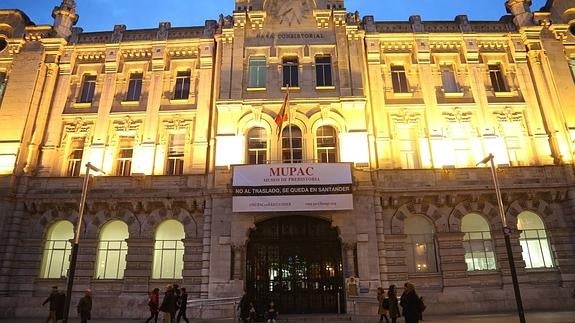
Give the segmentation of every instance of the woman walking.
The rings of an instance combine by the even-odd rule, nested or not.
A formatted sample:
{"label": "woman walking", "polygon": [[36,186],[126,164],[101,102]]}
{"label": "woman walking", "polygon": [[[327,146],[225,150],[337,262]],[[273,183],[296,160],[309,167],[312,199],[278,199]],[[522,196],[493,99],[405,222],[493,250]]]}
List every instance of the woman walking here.
{"label": "woman walking", "polygon": [[419,302],[419,297],[416,293],[414,285],[408,282],[404,284],[405,289],[400,300],[400,304],[402,307],[402,313],[405,319],[405,323],[418,323],[420,315]]}
{"label": "woman walking", "polygon": [[146,323],[147,323],[152,319],[154,319],[154,323],[157,323],[158,319],[159,307],[159,288],[155,288],[149,295],[149,299],[148,304],[150,313],[150,317],[146,320]]}
{"label": "woman walking", "polygon": [[389,317],[391,321],[391,323],[396,323],[397,319],[400,315],[398,302],[397,297],[396,285],[390,285],[387,293],[389,305],[388,310]]}
{"label": "woman walking", "polygon": [[377,298],[379,306],[378,311],[379,316],[380,314],[380,318],[379,322],[383,322],[384,317],[386,322],[387,323],[389,323],[389,318],[388,320],[387,314],[389,306],[389,300],[386,299],[385,291],[384,288],[380,287],[377,290]]}

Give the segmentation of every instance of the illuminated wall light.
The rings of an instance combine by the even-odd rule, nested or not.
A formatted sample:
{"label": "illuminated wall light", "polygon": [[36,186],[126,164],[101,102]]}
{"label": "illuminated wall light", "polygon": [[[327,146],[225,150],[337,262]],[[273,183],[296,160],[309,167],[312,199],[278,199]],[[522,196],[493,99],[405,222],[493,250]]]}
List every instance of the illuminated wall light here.
{"label": "illuminated wall light", "polygon": [[154,146],[143,146],[134,149],[134,156],[132,159],[132,168],[131,170],[132,174],[138,174],[151,175],[153,171],[154,163]]}
{"label": "illuminated wall light", "polygon": [[341,162],[364,163],[369,163],[369,155],[368,138],[366,132],[353,132],[349,133],[344,133],[340,134],[340,138],[341,148],[340,156]]}
{"label": "illuminated wall light", "polygon": [[1,154],[0,157],[0,174],[11,174],[13,173],[16,161],[16,155],[14,154]]}
{"label": "illuminated wall light", "polygon": [[245,156],[244,152],[245,146],[245,136],[216,136],[216,155],[215,166],[218,167],[233,165],[238,164],[243,164]]}

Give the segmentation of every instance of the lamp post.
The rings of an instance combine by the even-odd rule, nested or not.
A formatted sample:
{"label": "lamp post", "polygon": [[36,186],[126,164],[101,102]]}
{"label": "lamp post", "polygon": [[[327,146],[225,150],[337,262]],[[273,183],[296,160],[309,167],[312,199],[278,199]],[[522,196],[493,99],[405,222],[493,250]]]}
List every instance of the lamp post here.
{"label": "lamp post", "polygon": [[63,323],[67,323],[68,321],[72,290],[75,273],[79,245],[79,241],[83,217],[89,182],[90,171],[98,172],[102,174],[106,173],[89,162],[86,165],[86,170],[83,182],[79,207],[78,220],[76,227],[74,239],[74,243],[72,246],[69,270],[67,280],[67,286],[65,303],[64,312]]}
{"label": "lamp post", "polygon": [[490,153],[490,154],[475,165],[491,163],[490,164],[493,182],[495,187],[497,203],[498,203],[499,213],[503,228],[503,232],[507,254],[513,286],[519,319],[521,323],[526,323],[521,297],[513,254],[510,242],[510,235],[512,230],[508,227],[499,184],[496,168],[494,162],[494,155]]}

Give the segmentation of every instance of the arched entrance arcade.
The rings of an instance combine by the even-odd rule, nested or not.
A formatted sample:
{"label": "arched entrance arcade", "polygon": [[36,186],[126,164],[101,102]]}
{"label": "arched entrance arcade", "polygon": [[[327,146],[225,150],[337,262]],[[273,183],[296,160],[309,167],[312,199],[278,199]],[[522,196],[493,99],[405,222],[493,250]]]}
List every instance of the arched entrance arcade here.
{"label": "arched entrance arcade", "polygon": [[336,229],[331,227],[330,222],[312,217],[296,216],[285,216],[262,221],[251,231],[247,245],[246,278],[246,290],[255,301],[258,311],[265,310],[270,301],[274,302],[280,313],[341,313],[345,312],[344,282],[341,243]]}

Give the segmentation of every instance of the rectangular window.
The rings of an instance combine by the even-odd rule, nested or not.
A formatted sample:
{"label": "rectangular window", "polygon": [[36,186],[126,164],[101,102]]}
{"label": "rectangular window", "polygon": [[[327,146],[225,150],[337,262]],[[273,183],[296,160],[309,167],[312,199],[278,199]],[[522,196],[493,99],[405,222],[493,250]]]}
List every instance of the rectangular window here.
{"label": "rectangular window", "polygon": [[463,239],[463,244],[465,251],[465,259],[468,271],[491,270],[495,270],[496,268],[495,255],[493,243],[491,239],[491,235],[489,231],[476,231],[474,232],[466,232]]}
{"label": "rectangular window", "polygon": [[282,87],[299,87],[298,75],[299,71],[298,72],[299,67],[298,58],[296,57],[285,57],[282,62],[283,80]]}
{"label": "rectangular window", "polygon": [[94,96],[96,84],[96,75],[84,75],[81,88],[80,95],[77,102],[80,103],[88,103],[92,102]]}
{"label": "rectangular window", "polygon": [[98,258],[97,266],[96,279],[123,279],[126,266],[126,257],[128,248],[126,240],[103,240],[99,242],[97,260]]}
{"label": "rectangular window", "polygon": [[322,126],[317,129],[316,134],[317,158],[319,163],[332,163],[337,162],[337,149],[336,132],[334,128],[330,126]]}
{"label": "rectangular window", "polygon": [[266,132],[264,128],[257,127],[251,129],[248,133],[248,164],[265,164],[267,161],[267,139]]}
{"label": "rectangular window", "polygon": [[126,98],[126,101],[139,101],[141,94],[142,89],[143,73],[132,73],[130,76]]}
{"label": "rectangular window", "polygon": [[522,250],[523,259],[527,269],[534,268],[550,268],[554,267],[553,258],[551,252],[549,240],[548,240],[546,231],[543,229],[522,229],[519,240]]}
{"label": "rectangular window", "polygon": [[69,265],[69,259],[71,252],[71,243],[67,240],[47,240],[44,249],[44,257],[42,267],[41,278],[56,279],[60,279],[67,276]]}
{"label": "rectangular window", "polygon": [[249,60],[249,79],[248,88],[266,88],[266,58],[262,56],[252,57]]}
{"label": "rectangular window", "polygon": [[434,235],[430,234],[416,234],[412,235],[407,235],[406,248],[408,263],[408,273],[434,273],[438,272],[437,261],[437,256],[435,246]]}
{"label": "rectangular window", "polygon": [[182,240],[155,240],[154,257],[154,265],[152,277],[154,279],[181,279],[183,267],[184,247]]}
{"label": "rectangular window", "polygon": [[119,143],[116,172],[116,176],[131,176],[131,167],[133,154],[133,150],[134,138],[130,136],[121,136],[119,142]]}
{"label": "rectangular window", "polygon": [[455,93],[460,92],[458,83],[457,82],[453,66],[451,65],[442,65],[440,68],[442,83],[443,89],[445,93]]}
{"label": "rectangular window", "polygon": [[7,76],[6,72],[0,72],[0,103],[2,102],[2,98],[5,91],[7,80]]}
{"label": "rectangular window", "polygon": [[85,138],[83,137],[76,137],[78,138],[73,138],[70,147],[70,153],[68,159],[67,176],[79,176],[81,169],[81,163],[83,154]]}
{"label": "rectangular window", "polygon": [[509,92],[509,90],[506,84],[502,70],[501,65],[499,64],[489,64],[488,66],[490,78],[494,93],[495,92]]}
{"label": "rectangular window", "polygon": [[185,134],[171,134],[169,139],[166,171],[166,175],[183,175],[184,157]]}
{"label": "rectangular window", "polygon": [[391,70],[392,84],[394,93],[409,93],[409,88],[407,80],[406,72],[404,68],[404,66],[398,65],[393,65],[391,66]]}
{"label": "rectangular window", "polygon": [[320,87],[325,86],[333,86],[332,80],[331,57],[327,55],[315,56],[316,80],[316,86]]}
{"label": "rectangular window", "polygon": [[179,71],[177,73],[174,91],[174,99],[178,100],[179,99],[188,99],[190,90],[190,82],[191,72],[189,71]]}

